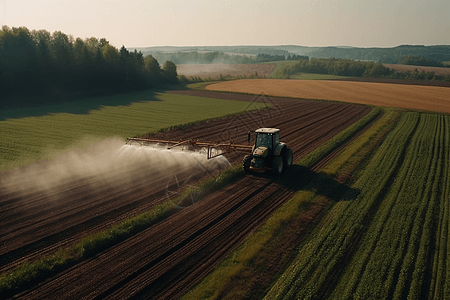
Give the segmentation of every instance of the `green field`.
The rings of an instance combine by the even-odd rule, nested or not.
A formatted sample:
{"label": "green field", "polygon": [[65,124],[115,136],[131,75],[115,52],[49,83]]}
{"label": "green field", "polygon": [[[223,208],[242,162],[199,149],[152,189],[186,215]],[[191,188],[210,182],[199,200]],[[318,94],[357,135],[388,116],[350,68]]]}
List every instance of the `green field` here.
{"label": "green field", "polygon": [[[85,147],[95,141],[110,137],[119,137],[124,139],[131,136],[138,136],[162,129],[203,120],[210,119],[241,112],[248,108],[248,103],[240,101],[232,101],[180,95],[167,93],[156,93],[149,91],[98,98],[86,99],[63,104],[44,106],[34,108],[2,110],[0,117],[0,170],[4,170],[42,159],[47,159],[53,157],[58,153],[74,147]],[[251,108],[261,108],[261,104],[254,104]]]}
{"label": "green field", "polygon": [[297,256],[294,261],[281,276],[267,295],[267,299],[350,299],[449,299],[450,289],[448,281],[450,270],[447,266],[449,217],[448,213],[449,181],[449,169],[450,159],[448,155],[450,138],[449,126],[450,116],[413,113],[404,113],[394,130],[392,130],[371,160],[365,171],[352,187],[361,192],[355,201],[339,201],[313,233],[311,239],[299,248]]}

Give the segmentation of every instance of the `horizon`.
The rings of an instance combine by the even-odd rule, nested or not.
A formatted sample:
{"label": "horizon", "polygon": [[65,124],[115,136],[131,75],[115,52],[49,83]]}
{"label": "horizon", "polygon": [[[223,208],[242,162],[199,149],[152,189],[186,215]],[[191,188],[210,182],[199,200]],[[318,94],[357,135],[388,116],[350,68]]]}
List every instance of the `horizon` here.
{"label": "horizon", "polygon": [[450,45],[450,19],[447,15],[450,10],[450,1],[440,0],[423,1],[413,0],[406,5],[402,0],[367,2],[362,3],[356,0],[305,0],[301,2],[288,0],[260,2],[255,0],[243,0],[230,2],[198,0],[192,0],[188,2],[172,0],[154,0],[150,1],[136,0],[125,2],[114,0],[81,0],[77,2],[59,0],[25,1],[0,0],[0,24],[10,27],[26,27],[30,30],[39,30],[44,29],[50,32],[60,31],[68,35],[84,39],[91,37],[107,39],[113,46],[131,48],[156,47],[268,46],[291,45],[309,47],[391,48],[403,45],[422,45],[427,46]]}
{"label": "horizon", "polygon": [[450,44],[444,45],[446,44],[432,44],[428,45],[418,44],[402,44],[394,46],[355,46],[335,45],[313,46],[300,45],[290,44],[279,44],[269,45],[259,44],[255,45],[251,44],[241,44],[237,45],[180,45],[182,46],[174,45],[167,45],[145,46],[131,46],[126,48],[158,48],[168,47],[179,48],[187,48],[192,47],[190,48],[201,47],[205,48],[212,47],[287,47],[291,46],[295,47],[316,48],[324,48],[328,47],[339,48],[394,48],[402,46],[410,46],[415,47],[415,46],[419,47],[424,46],[424,47],[443,46],[450,46]]}

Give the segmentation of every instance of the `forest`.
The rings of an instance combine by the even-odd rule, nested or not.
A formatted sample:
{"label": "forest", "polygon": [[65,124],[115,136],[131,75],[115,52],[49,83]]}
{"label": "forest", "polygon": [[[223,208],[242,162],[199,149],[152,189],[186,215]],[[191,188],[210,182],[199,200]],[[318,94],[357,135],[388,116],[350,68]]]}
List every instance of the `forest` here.
{"label": "forest", "polygon": [[288,78],[292,75],[300,73],[306,73],[327,74],[340,76],[359,77],[381,78],[400,79],[434,80],[438,80],[450,82],[450,76],[440,76],[430,72],[418,72],[417,69],[413,72],[409,72],[405,73],[396,71],[389,68],[378,62],[370,61],[361,61],[349,59],[327,58],[312,58],[309,60],[300,60],[295,63],[281,65],[276,69],[272,75],[272,77],[279,78]]}
{"label": "forest", "polygon": [[140,52],[135,51],[130,52],[123,46],[119,49],[111,45],[106,39],[93,37],[84,39],[75,38],[60,31],[52,33],[45,30],[29,30],[25,27],[11,28],[4,26],[0,32],[0,92],[3,96],[0,103],[2,107],[14,104],[19,97],[21,102],[34,101],[60,101],[69,96],[112,93],[156,87],[177,82],[176,65],[169,60],[161,67],[156,59],[150,55],[145,56]]}

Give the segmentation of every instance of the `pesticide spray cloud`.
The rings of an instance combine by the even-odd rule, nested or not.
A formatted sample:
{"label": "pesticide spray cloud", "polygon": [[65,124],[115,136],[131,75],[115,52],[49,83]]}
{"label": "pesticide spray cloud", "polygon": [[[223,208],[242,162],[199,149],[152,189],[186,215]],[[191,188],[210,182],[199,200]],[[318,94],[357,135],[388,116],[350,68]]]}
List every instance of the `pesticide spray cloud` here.
{"label": "pesticide spray cloud", "polygon": [[72,150],[59,155],[54,160],[42,161],[9,171],[1,173],[0,186],[4,192],[12,193],[29,194],[37,192],[53,193],[63,188],[69,190],[74,185],[85,185],[93,189],[106,186],[116,189],[127,189],[145,186],[165,188],[174,177],[181,178],[198,178],[225,169],[229,166],[228,160],[222,156],[207,161],[205,153],[177,150],[168,150],[163,147],[157,147],[125,145],[122,139],[113,138],[92,144],[88,148]]}

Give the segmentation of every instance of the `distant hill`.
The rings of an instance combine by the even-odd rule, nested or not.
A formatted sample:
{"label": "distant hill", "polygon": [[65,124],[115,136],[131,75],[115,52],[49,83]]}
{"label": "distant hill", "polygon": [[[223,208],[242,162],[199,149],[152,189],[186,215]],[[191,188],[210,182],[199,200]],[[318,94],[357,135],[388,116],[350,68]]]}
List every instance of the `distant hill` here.
{"label": "distant hill", "polygon": [[185,52],[188,51],[192,52],[201,51],[215,51],[240,54],[260,54],[283,55],[287,56],[293,54],[319,58],[327,58],[331,57],[338,58],[344,58],[360,60],[368,60],[377,61],[383,63],[395,63],[401,58],[407,56],[414,56],[427,58],[437,62],[450,61],[450,45],[423,46],[419,45],[401,45],[396,47],[384,48],[363,48],[343,46],[325,47],[311,47],[292,45],[280,45],[278,46],[201,46],[179,47],[168,46],[131,48],[128,50],[135,50],[140,51],[145,55],[157,52],[173,53],[181,51]]}

